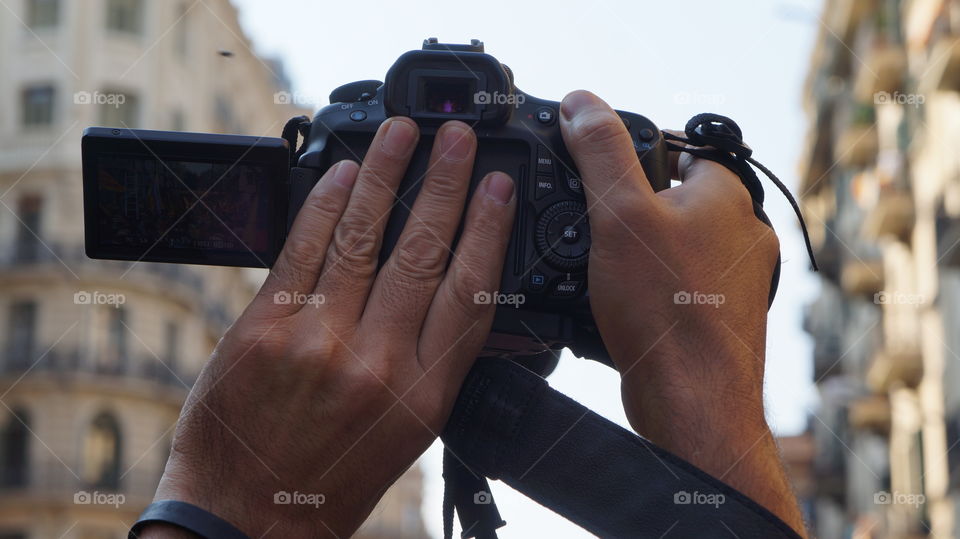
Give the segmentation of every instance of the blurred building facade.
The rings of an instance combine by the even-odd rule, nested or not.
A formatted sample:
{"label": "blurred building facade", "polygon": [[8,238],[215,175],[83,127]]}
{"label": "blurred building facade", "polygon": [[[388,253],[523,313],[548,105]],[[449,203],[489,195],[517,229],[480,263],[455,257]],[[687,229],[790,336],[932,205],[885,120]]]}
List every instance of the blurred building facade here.
{"label": "blurred building facade", "polygon": [[960,355],[960,152],[956,148],[960,127],[960,2],[953,0],[826,0],[819,18],[820,32],[807,83],[806,102],[810,125],[802,167],[802,200],[821,267],[821,294],[809,308],[805,325],[815,340],[814,371],[822,403],[810,419],[817,448],[814,466],[816,485],[811,516],[814,530],[820,537],[956,537],[960,532]]}
{"label": "blurred building facade", "polygon": [[[77,538],[122,538],[140,511],[150,501],[168,452],[174,423],[192,381],[220,336],[251,298],[260,275],[251,270],[89,260],[84,256],[80,148],[80,133],[85,126],[100,125],[277,136],[287,118],[305,112],[275,99],[276,92],[288,90],[279,63],[257,58],[239,25],[236,10],[227,0],[179,1],[153,0],[7,0],[0,12],[0,224],[0,539]],[[420,513],[422,478],[416,465],[393,487],[359,535],[368,538],[405,538],[426,536]]]}

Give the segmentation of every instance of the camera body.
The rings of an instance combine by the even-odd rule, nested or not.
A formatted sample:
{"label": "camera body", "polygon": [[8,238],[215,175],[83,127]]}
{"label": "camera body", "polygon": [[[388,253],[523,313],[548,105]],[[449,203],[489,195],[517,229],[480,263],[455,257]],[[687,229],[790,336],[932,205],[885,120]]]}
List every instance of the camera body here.
{"label": "camera body", "polygon": [[[84,132],[83,149],[87,252],[90,257],[260,267],[271,266],[297,213],[313,185],[330,166],[343,159],[361,161],[380,124],[390,116],[408,116],[418,123],[422,135],[397,194],[398,201],[386,224],[380,263],[386,260],[397,241],[421,186],[436,131],[447,120],[460,120],[472,126],[479,142],[469,193],[486,174],[499,169],[516,180],[517,213],[498,291],[477,291],[474,301],[497,304],[493,328],[482,355],[515,358],[535,356],[567,346],[577,354],[609,363],[590,310],[586,278],[590,236],[584,188],[572,160],[563,143],[558,123],[559,103],[530,96],[514,88],[512,71],[484,51],[478,40],[466,45],[440,44],[433,38],[425,41],[422,49],[404,53],[389,70],[384,81],[360,81],[339,87],[331,93],[331,104],[317,111],[294,166],[281,173],[280,154],[289,162],[288,145],[281,139],[171,133],[120,129],[91,128]],[[634,142],[641,165],[655,191],[669,187],[669,168],[666,148],[657,126],[641,115],[618,111]],[[205,204],[175,204],[134,202],[139,229],[134,230],[129,199],[146,198],[131,195],[129,191],[158,192],[155,178],[173,175],[161,184],[182,192],[177,201],[202,192]],[[141,231],[148,208],[163,208],[173,221],[180,209],[186,216],[157,238]],[[214,222],[230,246],[223,250],[195,240]],[[117,195],[117,177],[143,176],[132,188],[124,185]],[[248,216],[231,221],[216,214],[215,206],[229,208],[228,213]],[[211,170],[184,178],[199,163],[213,163]],[[137,163],[137,145],[142,160],[162,161],[152,167]],[[116,162],[117,155],[132,153],[129,161]],[[240,197],[244,198],[223,204],[222,197]],[[268,185],[254,185],[260,174]],[[215,218],[199,219],[207,209]],[[125,242],[113,240],[122,231]]]}

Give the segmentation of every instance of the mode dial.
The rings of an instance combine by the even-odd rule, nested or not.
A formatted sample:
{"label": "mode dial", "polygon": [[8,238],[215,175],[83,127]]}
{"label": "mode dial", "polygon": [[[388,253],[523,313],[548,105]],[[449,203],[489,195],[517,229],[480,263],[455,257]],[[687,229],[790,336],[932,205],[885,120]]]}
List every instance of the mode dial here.
{"label": "mode dial", "polygon": [[330,94],[329,98],[331,104],[336,103],[347,103],[367,101],[375,96],[377,90],[383,83],[377,80],[363,80],[342,85],[333,90]]}

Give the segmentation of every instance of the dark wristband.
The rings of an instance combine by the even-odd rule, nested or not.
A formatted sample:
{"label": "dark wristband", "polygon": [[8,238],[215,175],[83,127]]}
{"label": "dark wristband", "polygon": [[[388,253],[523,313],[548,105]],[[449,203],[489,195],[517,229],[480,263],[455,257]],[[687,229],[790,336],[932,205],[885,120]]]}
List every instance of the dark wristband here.
{"label": "dark wristband", "polygon": [[185,502],[170,500],[160,500],[152,503],[142,512],[138,520],[131,529],[128,535],[128,539],[137,539],[139,533],[150,523],[165,523],[177,526],[193,533],[205,539],[250,539],[245,534],[228,522],[217,516],[201,508]]}

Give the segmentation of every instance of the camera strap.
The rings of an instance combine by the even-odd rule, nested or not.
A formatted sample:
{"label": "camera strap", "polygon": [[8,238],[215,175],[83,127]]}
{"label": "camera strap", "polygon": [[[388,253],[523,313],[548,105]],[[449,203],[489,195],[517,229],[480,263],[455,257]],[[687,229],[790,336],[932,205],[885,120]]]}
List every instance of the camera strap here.
{"label": "camera strap", "polygon": [[[779,518],[737,490],[639,436],[602,417],[550,387],[543,378],[507,359],[481,359],[475,364],[462,387],[455,408],[441,437],[445,445],[443,469],[445,484],[443,511],[445,539],[452,538],[454,511],[459,516],[463,538],[496,539],[496,530],[505,524],[493,500],[486,477],[498,479],[592,533],[602,537],[661,537],[669,533],[681,537],[721,537],[794,538],[801,537]],[[743,142],[741,129],[732,119],[708,113],[695,116],[685,126],[685,138],[662,131],[666,148],[717,162],[737,174],[753,199],[755,216],[772,228],[772,224],[763,209],[764,189],[753,167],[764,173],[788,200],[797,215],[813,270],[818,270],[805,222],[798,204],[783,182],[752,157],[752,149]],[[781,261],[778,256],[767,303],[772,304],[779,284]],[[595,343],[596,352],[605,353],[602,343]]]}
{"label": "camera strap", "polygon": [[774,538],[799,537],[788,525],[744,494],[648,441],[602,417],[550,387],[543,378],[507,359],[481,359],[476,362],[462,389],[449,422],[441,437],[447,448],[444,461],[444,537],[451,539],[454,506],[459,515],[464,538],[495,539],[496,529],[504,524],[493,502],[485,477],[498,479],[592,533],[602,537],[660,537],[668,533],[678,537],[729,537],[732,531],[738,537]]}

